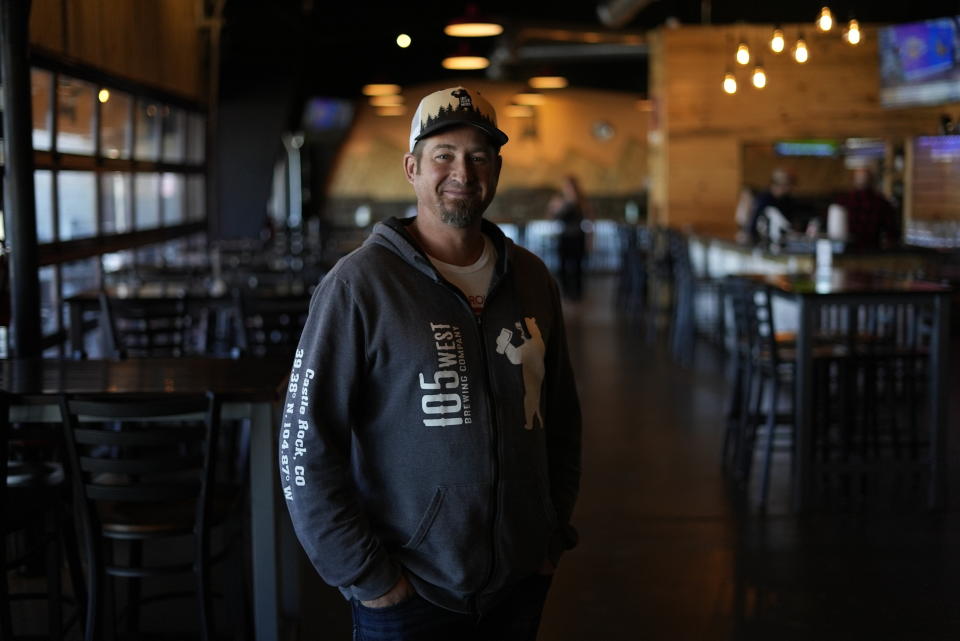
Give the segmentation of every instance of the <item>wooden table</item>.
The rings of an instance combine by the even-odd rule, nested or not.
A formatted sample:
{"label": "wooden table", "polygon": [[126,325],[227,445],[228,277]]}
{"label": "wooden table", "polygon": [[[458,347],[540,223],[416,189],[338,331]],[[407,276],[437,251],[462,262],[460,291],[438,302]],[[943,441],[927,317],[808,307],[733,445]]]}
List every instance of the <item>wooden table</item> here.
{"label": "wooden table", "polygon": [[[60,422],[58,398],[61,394],[117,394],[134,396],[140,394],[195,394],[211,390],[223,399],[223,417],[247,419],[251,421],[250,464],[250,498],[255,638],[259,641],[274,641],[280,638],[281,568],[290,567],[289,551],[281,545],[280,517],[276,428],[291,363],[285,359],[242,359],[173,358],[169,359],[87,360],[0,360],[0,389],[14,395],[11,420],[37,422]],[[283,587],[295,588],[295,579]]]}
{"label": "wooden table", "polygon": [[919,305],[931,310],[932,324],[929,341],[927,411],[927,432],[930,438],[928,502],[931,508],[943,507],[946,482],[946,388],[948,374],[947,361],[950,333],[950,287],[936,283],[901,277],[882,276],[856,270],[834,269],[828,273],[819,275],[803,274],[752,276],[753,280],[770,285],[772,294],[794,301],[798,305],[797,358],[795,390],[796,418],[795,434],[796,442],[793,487],[795,509],[802,511],[810,506],[814,466],[812,410],[813,396],[812,348],[818,313],[826,306],[845,310],[849,318],[855,310],[883,305]]}

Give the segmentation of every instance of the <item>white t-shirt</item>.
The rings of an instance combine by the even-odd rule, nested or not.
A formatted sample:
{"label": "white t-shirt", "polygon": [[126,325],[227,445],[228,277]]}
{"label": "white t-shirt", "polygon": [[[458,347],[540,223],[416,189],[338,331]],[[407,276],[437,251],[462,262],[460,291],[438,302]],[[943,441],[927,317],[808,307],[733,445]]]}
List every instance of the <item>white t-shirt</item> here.
{"label": "white t-shirt", "polygon": [[428,257],[434,266],[446,280],[458,287],[466,296],[475,314],[479,315],[483,308],[490,284],[497,256],[495,248],[487,236],[483,235],[484,247],[479,259],[471,265],[463,266],[448,264],[428,255]]}

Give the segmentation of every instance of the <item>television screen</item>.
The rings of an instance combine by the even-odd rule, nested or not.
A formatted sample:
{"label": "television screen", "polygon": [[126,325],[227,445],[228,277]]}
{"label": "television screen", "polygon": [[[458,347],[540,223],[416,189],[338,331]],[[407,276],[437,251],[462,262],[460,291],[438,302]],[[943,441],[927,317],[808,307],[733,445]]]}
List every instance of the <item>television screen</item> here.
{"label": "television screen", "polygon": [[941,104],[960,100],[960,16],[950,17],[884,27],[880,28],[878,48],[880,57],[880,101],[884,107],[897,107]]}

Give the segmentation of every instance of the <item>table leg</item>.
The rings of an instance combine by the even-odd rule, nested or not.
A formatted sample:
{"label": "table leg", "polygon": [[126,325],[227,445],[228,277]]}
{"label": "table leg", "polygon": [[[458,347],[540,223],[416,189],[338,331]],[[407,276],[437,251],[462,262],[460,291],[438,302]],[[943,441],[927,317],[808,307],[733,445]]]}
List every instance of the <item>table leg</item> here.
{"label": "table leg", "polygon": [[273,416],[275,407],[270,403],[257,403],[252,406],[250,445],[250,486],[254,624],[256,641],[278,641],[280,636],[279,601],[277,514],[277,494],[278,490],[276,442]]}
{"label": "table leg", "polygon": [[929,410],[930,466],[931,464],[928,503],[931,509],[943,508],[946,482],[946,397],[944,385],[948,375],[949,325],[950,299],[945,296],[935,296],[933,305],[934,313],[928,368],[929,387],[928,394]]}
{"label": "table leg", "polygon": [[794,478],[794,510],[801,513],[809,505],[813,463],[812,438],[812,346],[815,306],[812,302],[801,296],[798,301],[799,326],[797,336],[795,395],[794,399],[795,431],[794,435],[796,460],[793,466]]}

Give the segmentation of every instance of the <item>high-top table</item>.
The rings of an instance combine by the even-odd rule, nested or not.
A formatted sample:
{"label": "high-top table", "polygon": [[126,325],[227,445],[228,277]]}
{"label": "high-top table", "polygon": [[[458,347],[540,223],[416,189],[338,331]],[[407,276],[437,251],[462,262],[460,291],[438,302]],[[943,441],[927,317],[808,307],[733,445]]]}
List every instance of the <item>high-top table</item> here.
{"label": "high-top table", "polygon": [[250,498],[255,638],[259,641],[274,641],[280,638],[280,578],[290,561],[281,543],[279,496],[275,428],[278,423],[282,398],[291,364],[288,360],[271,358],[257,359],[159,358],[115,361],[101,360],[65,360],[45,359],[0,361],[0,389],[13,395],[12,421],[60,422],[58,398],[63,394],[173,395],[202,393],[209,390],[219,395],[223,401],[223,418],[249,419],[251,423],[250,462]]}
{"label": "high-top table", "polygon": [[844,310],[848,318],[859,308],[876,308],[881,305],[915,305],[931,311],[927,367],[928,382],[927,401],[927,433],[930,437],[928,503],[931,508],[943,507],[946,482],[946,391],[950,325],[950,297],[952,290],[949,286],[902,276],[881,275],[862,271],[836,268],[826,273],[818,274],[754,275],[750,279],[770,286],[772,295],[795,301],[798,312],[796,344],[795,418],[796,460],[793,466],[793,497],[795,510],[802,511],[810,506],[814,467],[813,436],[813,370],[812,356],[818,313],[825,307]]}

